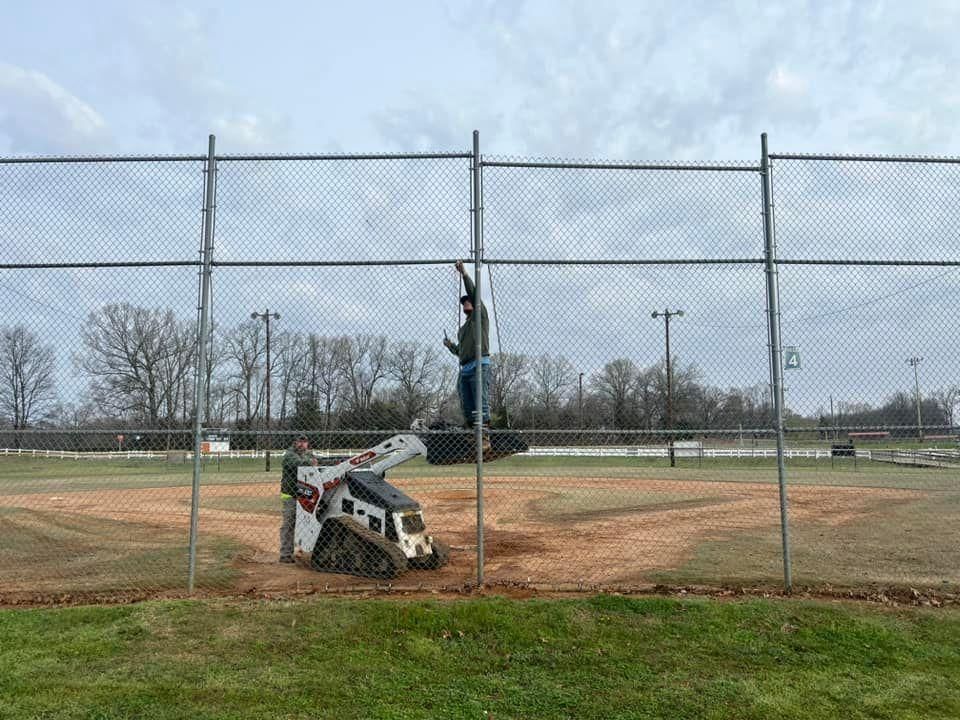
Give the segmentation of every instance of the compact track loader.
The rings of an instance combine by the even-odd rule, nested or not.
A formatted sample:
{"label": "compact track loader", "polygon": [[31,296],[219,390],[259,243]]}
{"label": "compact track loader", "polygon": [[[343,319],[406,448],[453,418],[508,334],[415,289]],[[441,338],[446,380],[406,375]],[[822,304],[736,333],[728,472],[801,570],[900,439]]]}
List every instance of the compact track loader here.
{"label": "compact track loader", "polygon": [[[306,466],[298,469],[295,555],[308,560],[315,570],[390,580],[408,569],[437,569],[449,561],[449,548],[428,534],[420,504],[385,479],[388,469],[421,455],[434,465],[470,462],[475,456],[475,444],[468,433],[425,433],[422,439],[415,434],[399,434],[369,449],[331,466]],[[517,433],[506,433],[508,439],[500,440],[484,452],[485,460],[525,451],[527,447]]]}

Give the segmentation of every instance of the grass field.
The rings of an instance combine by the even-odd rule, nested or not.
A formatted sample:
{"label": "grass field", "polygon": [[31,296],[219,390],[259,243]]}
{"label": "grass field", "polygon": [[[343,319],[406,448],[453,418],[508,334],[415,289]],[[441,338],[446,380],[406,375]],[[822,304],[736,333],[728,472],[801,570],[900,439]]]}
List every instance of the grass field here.
{"label": "grass field", "polygon": [[[512,457],[485,466],[487,581],[562,586],[634,587],[650,582],[777,585],[782,578],[775,461],[681,459],[675,469],[658,459]],[[110,591],[131,588],[161,591],[185,586],[192,467],[182,462],[135,460],[90,461],[7,457],[0,459],[0,571],[4,592]],[[957,470],[838,460],[793,460],[787,466],[795,582],[801,585],[904,585],[952,591],[960,586],[960,475]],[[205,588],[246,589],[335,582],[335,578],[297,569],[276,573],[278,466],[268,475],[259,460],[207,462],[202,478],[198,585]],[[475,482],[473,466],[431,466],[415,460],[391,471],[391,480],[422,503],[430,530],[454,546],[454,562],[440,573],[405,576],[407,583],[452,587],[475,579]]]}
{"label": "grass field", "polygon": [[850,718],[931,719],[960,717],[960,611],[795,601],[735,601],[599,596],[573,600],[512,600],[484,598],[447,602],[429,601],[316,599],[293,602],[213,601],[148,602],[132,606],[0,611],[0,718],[251,718],[539,718],[741,718]]}

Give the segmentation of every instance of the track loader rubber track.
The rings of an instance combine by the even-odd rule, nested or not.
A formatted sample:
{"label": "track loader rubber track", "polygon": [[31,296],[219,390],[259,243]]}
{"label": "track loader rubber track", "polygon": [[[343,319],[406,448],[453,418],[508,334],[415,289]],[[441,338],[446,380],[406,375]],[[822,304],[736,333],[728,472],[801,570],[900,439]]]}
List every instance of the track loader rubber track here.
{"label": "track loader rubber track", "polygon": [[438,569],[444,566],[449,562],[450,554],[450,549],[446,544],[434,539],[431,546],[432,554],[421,558],[412,558],[408,559],[408,563],[411,569],[418,569],[433,570]]}
{"label": "track loader rubber track", "polygon": [[391,579],[407,569],[407,559],[398,546],[349,517],[333,517],[325,521],[314,549],[311,560],[311,567],[319,571],[345,574],[382,579]]}

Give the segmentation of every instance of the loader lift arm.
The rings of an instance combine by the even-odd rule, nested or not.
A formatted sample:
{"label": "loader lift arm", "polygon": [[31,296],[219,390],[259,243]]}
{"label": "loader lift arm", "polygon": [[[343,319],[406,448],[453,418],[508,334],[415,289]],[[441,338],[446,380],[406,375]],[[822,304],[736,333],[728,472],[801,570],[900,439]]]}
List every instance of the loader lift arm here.
{"label": "loader lift arm", "polygon": [[336,465],[318,469],[317,481],[325,492],[337,487],[346,477],[349,472],[368,467],[382,477],[387,470],[420,455],[426,457],[427,449],[419,438],[412,434],[398,434],[369,449],[347,459]]}

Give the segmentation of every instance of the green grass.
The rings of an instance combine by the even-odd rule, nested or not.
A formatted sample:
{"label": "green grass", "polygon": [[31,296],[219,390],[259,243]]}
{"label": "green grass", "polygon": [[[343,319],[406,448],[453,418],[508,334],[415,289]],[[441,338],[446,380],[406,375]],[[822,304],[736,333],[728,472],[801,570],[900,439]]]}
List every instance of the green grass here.
{"label": "green grass", "polygon": [[[879,498],[870,499],[864,509],[867,513],[840,525],[819,522],[791,523],[790,532],[793,581],[798,585],[847,587],[890,586],[912,586],[960,593],[958,566],[960,542],[960,491],[935,492],[918,500],[896,501]],[[780,532],[777,525],[760,531],[731,533],[728,537],[701,543],[691,558],[678,568],[653,574],[651,579],[669,584],[699,582],[706,578],[725,584],[768,584],[783,576]]]}
{"label": "green grass", "polygon": [[[694,459],[679,459],[673,469],[662,459],[607,457],[511,457],[484,465],[484,474],[489,477],[614,477],[705,482],[748,482],[775,483],[778,478],[774,459],[719,459],[700,462]],[[192,483],[192,466],[162,461],[110,461],[15,458],[0,458],[0,495],[67,491],[188,486]],[[916,467],[864,461],[795,459],[787,463],[788,482],[795,484],[914,488],[923,489],[955,487],[960,479],[959,470]],[[205,465],[201,480],[204,485],[279,482],[279,464],[269,473],[264,472],[262,460],[230,460],[218,465],[212,462]],[[395,478],[472,478],[475,472],[472,465],[432,466],[419,458],[391,470],[390,475]]]}
{"label": "green grass", "polygon": [[683,600],[602,596],[591,599],[523,601],[476,599],[448,603],[322,599],[291,602],[153,602],[133,606],[0,612],[0,718],[365,718],[783,718],[956,718],[960,713],[960,612],[799,602]]}
{"label": "green grass", "polygon": [[[0,590],[12,587],[47,593],[66,591],[164,590],[185,587],[187,583],[188,529],[149,528],[140,524],[86,516],[75,516],[62,512],[16,508],[4,514],[0,532],[0,565],[5,583]],[[237,575],[231,561],[241,549],[240,544],[219,536],[202,536],[197,555],[197,581],[204,586],[230,586]]]}

